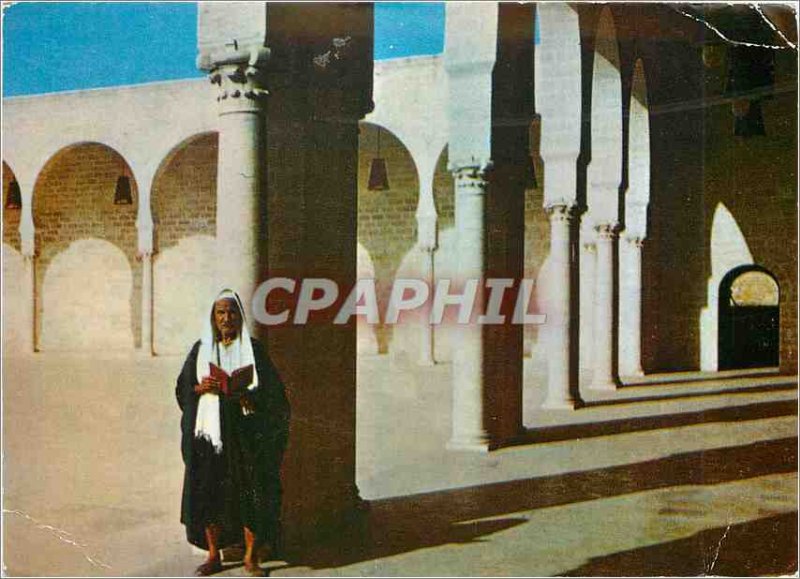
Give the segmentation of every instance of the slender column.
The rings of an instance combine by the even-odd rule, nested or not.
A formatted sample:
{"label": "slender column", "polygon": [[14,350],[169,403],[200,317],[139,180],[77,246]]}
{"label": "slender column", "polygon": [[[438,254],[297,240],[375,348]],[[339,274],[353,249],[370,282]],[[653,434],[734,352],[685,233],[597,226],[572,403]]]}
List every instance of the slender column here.
{"label": "slender column", "polygon": [[37,349],[36,342],[36,303],[35,294],[36,290],[35,275],[36,264],[35,256],[27,254],[24,258],[24,271],[25,281],[24,292],[29,301],[26,310],[25,321],[24,352],[34,353]]}
{"label": "slender column", "polygon": [[623,236],[619,245],[620,271],[620,303],[625,305],[619,308],[619,375],[624,376],[640,376],[644,374],[641,362],[641,320],[642,298],[642,253],[643,239],[639,237],[633,237]]}
{"label": "slender column", "polygon": [[547,303],[546,338],[548,357],[548,389],[543,408],[554,409],[574,409],[577,405],[578,401],[572,392],[572,368],[570,336],[572,312],[571,255],[571,237],[576,215],[576,207],[572,205],[559,204],[546,207],[551,229],[550,262],[550,274],[552,278],[548,284],[553,290],[549,292]]}
{"label": "slender column", "polygon": [[21,250],[24,260],[24,266],[25,284],[24,291],[28,301],[25,318],[25,350],[32,353],[37,351],[37,336],[36,327],[37,321],[36,310],[37,306],[36,285],[36,262],[35,229],[33,218],[32,201],[33,187],[24,181],[18,180],[20,187],[22,200],[21,215],[19,229],[21,244]]}
{"label": "slender column", "polygon": [[257,55],[251,59],[251,63],[226,63],[211,70],[210,81],[219,86],[219,132],[216,233],[218,251],[216,276],[217,285],[229,287],[238,291],[244,304],[249,304],[266,265],[266,206],[262,193],[262,166],[264,158],[264,101],[268,91],[260,87],[257,78],[259,73]]}
{"label": "slender column", "polygon": [[597,234],[597,255],[595,276],[594,319],[593,378],[591,388],[599,390],[612,390],[617,389],[613,374],[613,273],[614,241],[617,233],[616,224],[600,224],[595,227]]}
{"label": "slender column", "polygon": [[[435,286],[434,261],[437,244],[437,216],[433,197],[433,193],[430,183],[433,179],[432,175],[427,181],[428,185],[421,187],[416,215],[417,227],[417,244],[422,254],[422,263],[421,276],[430,289],[432,297]],[[421,322],[419,361],[420,366],[431,366],[435,364],[434,343],[434,328],[427,317]],[[432,302],[432,298],[428,303],[428,309]]]}
{"label": "slender column", "polygon": [[[429,318],[427,317],[421,321],[420,331],[420,346],[418,362],[420,366],[431,366],[435,365],[434,345],[434,326],[429,322]],[[434,260],[435,249],[421,248],[423,265],[422,274],[423,279],[430,289],[430,295],[432,296],[435,289]],[[432,298],[428,302],[427,311],[429,311]]]}
{"label": "slender column", "polygon": [[582,227],[581,234],[579,260],[579,297],[580,301],[579,314],[579,381],[582,386],[592,378],[592,359],[594,334],[593,330],[594,320],[594,285],[596,265],[596,241],[593,231],[589,232]]}
{"label": "slender column", "polygon": [[485,241],[485,211],[487,182],[485,178],[485,167],[463,167],[455,170],[455,213],[459,280],[454,280],[457,287],[467,280],[476,278],[479,282],[470,323],[459,326],[453,357],[453,383],[452,434],[448,445],[449,449],[488,450],[489,435],[484,424],[484,349],[482,328],[476,321],[476,316],[484,311],[485,294],[483,286],[486,266]]}
{"label": "slender column", "polygon": [[153,266],[152,253],[148,252],[141,254],[142,268],[142,311],[141,330],[142,334],[141,343],[141,350],[143,354],[148,356],[154,354],[153,343]]}

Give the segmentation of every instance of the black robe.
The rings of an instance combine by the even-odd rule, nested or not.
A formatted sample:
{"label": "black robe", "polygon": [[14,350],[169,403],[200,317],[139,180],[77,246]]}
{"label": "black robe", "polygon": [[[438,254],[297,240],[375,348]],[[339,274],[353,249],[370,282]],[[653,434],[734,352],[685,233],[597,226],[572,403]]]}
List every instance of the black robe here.
{"label": "black robe", "polygon": [[219,548],[243,543],[243,527],[249,528],[260,542],[275,545],[279,528],[281,501],[280,467],[288,436],[289,408],[283,385],[268,356],[259,342],[252,338],[253,352],[260,385],[246,393],[255,406],[254,414],[243,415],[238,398],[220,395],[220,410],[222,453],[215,454],[210,441],[194,437],[195,420],[200,396],[193,389],[197,383],[196,366],[200,342],[195,343],[186,360],[177,381],[176,396],[181,411],[182,453],[185,469],[180,521],[185,525],[188,541],[199,548],[208,549],[204,528],[210,523],[218,524],[221,530]]}

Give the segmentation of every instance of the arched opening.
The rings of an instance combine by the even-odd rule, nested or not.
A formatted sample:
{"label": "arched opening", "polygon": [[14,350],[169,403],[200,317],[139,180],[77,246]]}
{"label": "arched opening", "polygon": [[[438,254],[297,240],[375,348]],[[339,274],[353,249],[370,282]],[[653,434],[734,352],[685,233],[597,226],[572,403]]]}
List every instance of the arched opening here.
{"label": "arched opening", "polygon": [[[406,254],[416,244],[416,220],[415,216],[420,187],[417,167],[408,149],[392,132],[381,126],[361,121],[359,128],[358,205],[357,239],[371,257],[374,268],[379,312],[385,312],[396,272]],[[379,156],[384,160],[388,179],[389,188],[385,190],[369,190],[369,178],[372,161]],[[381,323],[375,329],[380,354],[388,353],[393,336],[392,327]],[[380,152],[377,144],[380,137]]]}
{"label": "arched opening", "polygon": [[711,228],[710,241],[711,275],[707,283],[707,292],[706,305],[701,311],[700,320],[701,371],[719,371],[719,326],[720,296],[719,291],[725,276],[731,271],[741,266],[754,265],[754,259],[748,243],[736,219],[724,203],[718,203],[715,210]]}
{"label": "arched opening", "polygon": [[156,354],[185,354],[202,330],[200,324],[207,306],[208,296],[212,295],[215,247],[218,133],[203,133],[189,138],[174,147],[162,162],[153,181],[151,196],[154,238],[153,283],[153,349]]}
{"label": "arched opening", "polygon": [[779,286],[774,276],[766,269],[753,265],[747,265],[732,269],[722,280],[719,289],[719,318],[718,353],[720,370],[768,367],[779,366],[780,336],[779,331],[780,325]]}
{"label": "arched opening", "polygon": [[20,251],[21,245],[19,229],[21,214],[21,207],[13,207],[13,203],[9,204],[9,196],[14,197],[13,190],[16,186],[16,191],[19,192],[19,186],[17,182],[15,174],[5,161],[3,161],[2,168],[2,189],[3,217],[3,243],[8,244],[16,250]]}
{"label": "arched opening", "polygon": [[[111,349],[134,349],[141,339],[141,264],[136,260],[138,187],[130,166],[117,151],[101,143],[86,142],[65,147],[51,157],[38,175],[33,192],[33,211],[37,252],[35,281],[37,341],[40,350],[101,351]],[[105,335],[91,331],[87,326],[106,329]],[[92,282],[87,276],[89,271],[100,273]],[[86,319],[86,311],[91,311],[91,322]]]}

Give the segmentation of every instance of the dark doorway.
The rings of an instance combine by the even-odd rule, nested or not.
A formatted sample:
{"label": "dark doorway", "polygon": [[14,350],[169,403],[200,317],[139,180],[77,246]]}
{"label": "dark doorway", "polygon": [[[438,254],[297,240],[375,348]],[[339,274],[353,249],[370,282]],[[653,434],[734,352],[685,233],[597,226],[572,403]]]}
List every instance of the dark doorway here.
{"label": "dark doorway", "polygon": [[719,370],[779,366],[779,286],[773,275],[765,269],[758,266],[741,266],[730,271],[723,279],[720,285],[719,302]]}

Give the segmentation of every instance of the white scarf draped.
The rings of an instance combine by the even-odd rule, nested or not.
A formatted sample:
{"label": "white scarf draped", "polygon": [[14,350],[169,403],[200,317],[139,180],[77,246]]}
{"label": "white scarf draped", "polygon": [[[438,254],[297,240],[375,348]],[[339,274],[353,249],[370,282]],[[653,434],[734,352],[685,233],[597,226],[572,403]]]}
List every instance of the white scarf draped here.
{"label": "white scarf draped", "polygon": [[[245,311],[237,293],[228,288],[219,293],[212,304],[211,312],[206,318],[196,365],[196,377],[198,385],[209,372],[209,363],[213,363],[229,374],[239,368],[253,365],[253,381],[247,388],[251,390],[258,386],[258,381],[252,345],[245,317]],[[194,433],[196,438],[204,438],[212,444],[216,453],[222,453],[222,444],[219,395],[208,393],[200,397],[197,410]],[[217,340],[214,325],[214,304],[221,299],[232,299],[236,301],[242,320],[241,332],[229,346],[221,346]]]}

